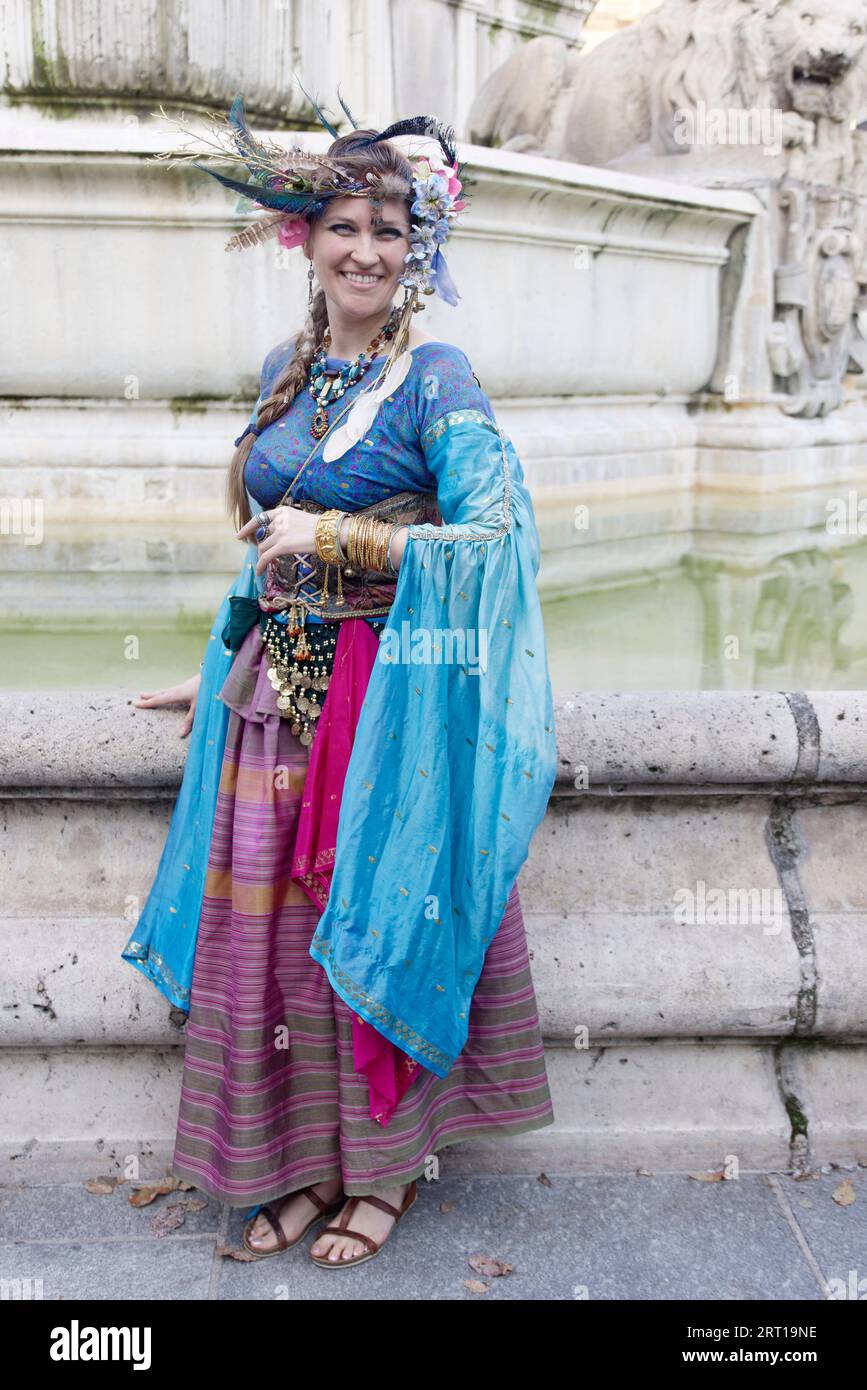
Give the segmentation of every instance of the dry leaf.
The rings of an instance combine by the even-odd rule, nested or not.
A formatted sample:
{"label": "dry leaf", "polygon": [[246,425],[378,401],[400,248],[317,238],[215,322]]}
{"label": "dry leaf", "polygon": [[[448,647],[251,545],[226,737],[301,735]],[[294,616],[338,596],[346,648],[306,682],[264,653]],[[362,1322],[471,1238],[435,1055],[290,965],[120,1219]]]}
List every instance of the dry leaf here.
{"label": "dry leaf", "polygon": [[115,1178],[108,1176],[100,1176],[85,1183],[86,1190],[92,1194],[97,1195],[111,1195],[115,1188],[117,1181]]}
{"label": "dry leaf", "polygon": [[155,1214],[152,1220],[152,1232],[157,1237],[162,1237],[185,1223],[186,1213],[183,1203],[175,1203],[167,1206]]}
{"label": "dry leaf", "polygon": [[689,1173],[688,1176],[693,1180],[705,1182],[714,1182],[726,1180],[725,1170],[722,1169],[718,1171],[705,1173]]}
{"label": "dry leaf", "polygon": [[221,1257],[226,1258],[230,1258],[242,1262],[249,1262],[259,1257],[243,1248],[235,1248],[221,1245],[216,1247],[216,1254]]}
{"label": "dry leaf", "polygon": [[838,1186],[831,1195],[833,1200],[839,1205],[846,1206],[853,1204],[856,1199],[856,1193],[851,1179],[845,1178]]}
{"label": "dry leaf", "polygon": [[187,1198],[181,1204],[187,1212],[196,1212],[204,1209],[207,1205],[207,1199]]}
{"label": "dry leaf", "polygon": [[178,1183],[178,1191],[186,1191],[195,1190],[195,1185],[184,1180],[180,1180]]}
{"label": "dry leaf", "polygon": [[507,1275],[513,1272],[513,1266],[502,1260],[480,1254],[469,1257],[468,1263],[475,1272],[490,1277],[497,1277]]}
{"label": "dry leaf", "polygon": [[441,1202],[439,1209],[441,1213],[446,1213],[450,1212],[456,1208],[457,1203],[452,1200]]}
{"label": "dry leaf", "polygon": [[488,1291],[489,1286],[477,1280],[465,1279],[463,1282],[465,1287],[470,1293],[483,1294]]}
{"label": "dry leaf", "polygon": [[537,1181],[541,1184],[546,1186],[550,1188],[552,1184],[546,1173],[543,1172],[538,1175]]}
{"label": "dry leaf", "polygon": [[139,1208],[150,1204],[158,1196],[173,1192],[178,1189],[179,1181],[175,1178],[168,1177],[153,1183],[138,1184],[128,1198],[130,1205]]}

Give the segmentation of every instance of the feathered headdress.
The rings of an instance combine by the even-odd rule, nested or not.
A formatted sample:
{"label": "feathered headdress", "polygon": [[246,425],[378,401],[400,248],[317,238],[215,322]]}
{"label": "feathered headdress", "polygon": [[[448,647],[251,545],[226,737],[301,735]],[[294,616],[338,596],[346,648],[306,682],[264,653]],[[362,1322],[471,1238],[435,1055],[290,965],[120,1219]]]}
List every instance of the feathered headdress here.
{"label": "feathered headdress", "polygon": [[[387,198],[411,199],[410,249],[400,281],[406,292],[399,324],[374,392],[362,394],[342,429],[327,439],[325,458],[339,457],[353,441],[362,414],[368,415],[374,400],[393,392],[410,364],[405,350],[414,309],[422,307],[417,296],[436,293],[452,306],[459,301],[442,249],[456,216],[467,204],[459,197],[462,187],[453,130],[430,116],[417,116],[396,122],[376,134],[361,134],[337,156],[315,155],[295,144],[288,148],[253,137],[247,125],[242,95],[237,94],[227,115],[209,113],[210,134],[204,135],[174,124],[189,140],[184,147],[155,156],[170,163],[190,162],[269,214],[230,238],[225,249],[245,249],[275,237],[287,249],[302,244],[310,234],[310,223],[320,217],[331,199],[349,196],[367,196],[378,209]],[[382,141],[402,136],[418,136],[437,142],[437,155],[407,154],[412,170],[411,183],[399,174],[371,170],[362,181],[340,161],[344,155],[358,156]],[[250,178],[243,182],[211,166],[239,164],[246,164]],[[320,123],[334,139],[339,134],[314,99],[304,92]],[[338,100],[354,131],[360,129],[338,88]]]}

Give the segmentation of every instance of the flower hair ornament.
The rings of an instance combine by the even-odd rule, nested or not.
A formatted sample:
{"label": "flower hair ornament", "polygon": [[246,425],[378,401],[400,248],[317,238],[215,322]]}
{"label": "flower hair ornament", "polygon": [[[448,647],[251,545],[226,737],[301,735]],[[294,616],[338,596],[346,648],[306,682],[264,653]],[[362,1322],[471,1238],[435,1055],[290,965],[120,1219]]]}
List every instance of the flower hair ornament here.
{"label": "flower hair ornament", "polygon": [[[154,156],[173,165],[187,161],[268,213],[228,240],[227,251],[260,245],[275,237],[287,250],[304,243],[309,235],[312,221],[320,217],[331,200],[348,196],[367,196],[378,214],[386,198],[411,199],[410,247],[399,283],[406,292],[387,358],[377,378],[360,393],[343,425],[329,436],[322,451],[326,462],[340,456],[368,431],[382,400],[395,391],[408,372],[412,355],[407,346],[413,313],[425,307],[419,297],[436,293],[449,305],[456,305],[459,297],[442,251],[456,217],[467,205],[460,197],[462,185],[452,129],[430,116],[416,116],[395,122],[380,132],[361,135],[334,157],[309,153],[296,144],[287,147],[253,137],[247,125],[242,95],[237,94],[227,115],[208,113],[209,130],[205,135],[174,125],[188,138],[185,146]],[[378,143],[399,136],[422,136],[437,143],[434,153],[405,155],[413,169],[411,183],[399,173],[370,171],[362,181],[340,163],[344,155],[357,156]],[[236,165],[240,162],[248,167],[249,181],[240,181],[212,166]],[[339,133],[313,99],[304,92],[320,123],[335,140]],[[338,89],[338,100],[354,131],[360,129]],[[161,106],[159,114],[169,120]]]}

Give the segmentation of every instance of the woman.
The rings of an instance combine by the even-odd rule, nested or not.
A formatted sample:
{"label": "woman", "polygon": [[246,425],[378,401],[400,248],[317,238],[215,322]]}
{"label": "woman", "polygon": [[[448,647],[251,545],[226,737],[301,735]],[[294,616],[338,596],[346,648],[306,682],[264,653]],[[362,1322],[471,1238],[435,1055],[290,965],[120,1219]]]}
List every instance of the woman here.
{"label": "woman", "polygon": [[[270,351],[262,367],[259,401],[230,466],[228,495],[251,555],[217,617],[200,679],[138,698],[141,709],[190,699],[182,733],[193,731],[184,779],[154,889],[124,955],[190,1014],[173,1171],[228,1205],[264,1204],[245,1229],[244,1246],[259,1258],[289,1249],[325,1217],[341,1212],[310,1249],[323,1268],[347,1267],[373,1257],[416,1196],[416,1181],[442,1146],[467,1137],[525,1132],[550,1124],[553,1116],[516,878],[554,782],[555,750],[551,695],[537,592],[538,540],[523,471],[462,351],[419,330],[412,320],[420,291],[457,301],[441,249],[462,201],[450,134],[427,117],[340,137],[315,109],[335,138],[324,159],[262,145],[247,130],[239,97],[228,115],[233,152],[252,171],[249,185],[215,175],[269,210],[269,216],[229,245],[256,244],[270,234],[302,247],[309,265],[309,314],[301,333]],[[408,159],[388,139],[432,129],[446,160]]]}

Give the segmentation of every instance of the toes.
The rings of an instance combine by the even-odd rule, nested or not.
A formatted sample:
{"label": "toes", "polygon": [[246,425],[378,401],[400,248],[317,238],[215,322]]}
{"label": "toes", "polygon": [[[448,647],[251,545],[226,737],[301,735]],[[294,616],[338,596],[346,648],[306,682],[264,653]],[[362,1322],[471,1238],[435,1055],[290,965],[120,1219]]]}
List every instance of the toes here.
{"label": "toes", "polygon": [[274,1237],[270,1226],[264,1221],[257,1217],[247,1236],[248,1242],[251,1246],[260,1251],[266,1251],[274,1246]]}

